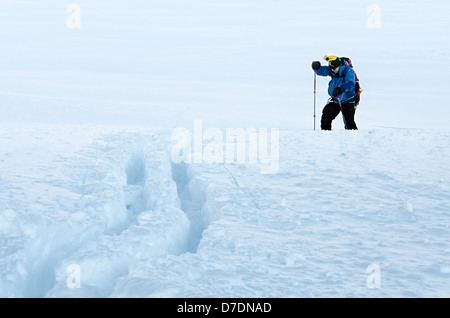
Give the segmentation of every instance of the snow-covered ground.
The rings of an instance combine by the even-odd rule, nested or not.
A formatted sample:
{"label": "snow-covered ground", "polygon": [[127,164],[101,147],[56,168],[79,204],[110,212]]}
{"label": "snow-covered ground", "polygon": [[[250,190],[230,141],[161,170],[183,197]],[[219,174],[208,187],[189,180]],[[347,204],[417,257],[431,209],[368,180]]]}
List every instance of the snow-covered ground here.
{"label": "snow-covered ground", "polygon": [[[445,102],[447,63],[450,52],[449,4],[442,0],[422,2],[398,1],[277,1],[94,1],[61,2],[47,1],[3,1],[0,20],[0,297],[450,297],[450,131],[447,127],[450,111]],[[313,75],[310,64],[328,54],[351,56],[364,90],[356,118],[360,131],[344,131],[340,115],[332,132],[313,131]],[[239,141],[227,137],[231,129],[244,131],[258,140],[248,139],[241,163]],[[317,114],[326,101],[327,79],[318,78]],[[79,23],[72,19],[79,9]]]}

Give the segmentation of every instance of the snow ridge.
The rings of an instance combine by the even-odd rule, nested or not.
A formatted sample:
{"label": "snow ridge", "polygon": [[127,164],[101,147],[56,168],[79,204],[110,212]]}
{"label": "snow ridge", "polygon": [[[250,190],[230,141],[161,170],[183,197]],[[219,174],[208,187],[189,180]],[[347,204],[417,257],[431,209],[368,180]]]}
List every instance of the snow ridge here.
{"label": "snow ridge", "polygon": [[[107,215],[114,227],[106,227],[104,233],[84,244],[72,254],[60,260],[56,268],[56,284],[46,293],[46,297],[107,297],[113,294],[117,282],[122,278],[122,282],[136,263],[142,262],[147,263],[152,258],[161,253],[179,255],[188,251],[195,252],[203,229],[200,213],[204,200],[201,189],[188,172],[188,167],[183,165],[175,166],[169,163],[165,149],[158,148],[162,145],[151,142],[163,136],[130,136],[137,138],[134,146],[122,144],[124,139],[113,140],[116,144],[107,146],[105,157],[109,157],[113,170],[111,179],[107,179],[110,187],[117,189],[112,197],[115,208],[106,209],[110,211],[120,210],[128,216],[114,221],[115,213]],[[74,277],[69,269],[78,268],[78,277]],[[78,287],[68,288],[69,284],[75,286],[77,278],[80,282]]]}
{"label": "snow ridge", "polygon": [[179,164],[172,163],[172,176],[177,186],[177,191],[182,210],[185,212],[190,222],[190,234],[189,234],[187,251],[195,254],[201,239],[202,233],[205,228],[203,221],[201,212],[206,200],[205,187],[203,183],[194,177],[189,165],[183,162]]}

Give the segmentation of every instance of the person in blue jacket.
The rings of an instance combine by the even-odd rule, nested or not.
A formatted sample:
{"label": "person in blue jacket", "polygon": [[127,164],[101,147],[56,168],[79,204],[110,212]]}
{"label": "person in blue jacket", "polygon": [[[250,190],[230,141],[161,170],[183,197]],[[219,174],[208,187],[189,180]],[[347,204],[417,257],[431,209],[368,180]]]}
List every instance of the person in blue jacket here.
{"label": "person in blue jacket", "polygon": [[342,112],[345,128],[349,130],[358,130],[354,119],[356,107],[356,97],[355,86],[356,78],[355,73],[348,62],[336,56],[331,55],[323,57],[328,62],[328,66],[321,66],[320,61],[314,61],[311,66],[318,76],[330,76],[331,80],[329,83],[328,93],[331,97],[323,109],[321,121],[321,130],[331,130],[333,120]]}

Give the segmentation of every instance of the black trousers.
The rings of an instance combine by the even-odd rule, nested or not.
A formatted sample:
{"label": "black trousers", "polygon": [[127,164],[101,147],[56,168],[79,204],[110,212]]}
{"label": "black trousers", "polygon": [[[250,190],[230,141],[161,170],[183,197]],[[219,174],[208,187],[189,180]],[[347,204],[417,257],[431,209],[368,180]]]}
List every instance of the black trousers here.
{"label": "black trousers", "polygon": [[321,130],[331,130],[332,125],[332,121],[337,117],[340,112],[342,112],[343,119],[344,121],[345,129],[350,130],[356,130],[358,129],[355,122],[354,118],[355,114],[355,102],[353,101],[345,102],[340,105],[337,101],[331,100],[325,105],[322,112],[321,125]]}

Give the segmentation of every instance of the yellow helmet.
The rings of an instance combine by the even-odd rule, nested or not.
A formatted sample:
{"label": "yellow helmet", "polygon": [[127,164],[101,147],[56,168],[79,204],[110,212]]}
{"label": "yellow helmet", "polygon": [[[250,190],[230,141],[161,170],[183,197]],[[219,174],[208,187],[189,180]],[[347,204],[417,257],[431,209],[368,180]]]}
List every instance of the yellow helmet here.
{"label": "yellow helmet", "polygon": [[324,60],[328,61],[329,65],[329,67],[334,69],[335,68],[343,65],[343,64],[342,60],[338,57],[333,55],[329,55],[324,57]]}

